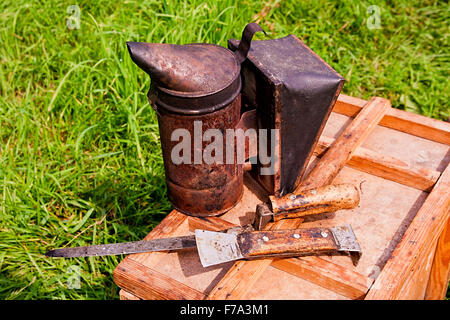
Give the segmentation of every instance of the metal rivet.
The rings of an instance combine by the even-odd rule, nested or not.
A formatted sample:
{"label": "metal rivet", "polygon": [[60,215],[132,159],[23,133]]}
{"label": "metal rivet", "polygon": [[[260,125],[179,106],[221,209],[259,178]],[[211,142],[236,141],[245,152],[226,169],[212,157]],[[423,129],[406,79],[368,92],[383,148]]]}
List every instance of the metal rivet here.
{"label": "metal rivet", "polygon": [[301,238],[300,237],[300,235],[298,234],[294,234],[293,237],[297,239]]}
{"label": "metal rivet", "polygon": [[325,232],[321,232],[321,235],[325,238],[329,235]]}
{"label": "metal rivet", "polygon": [[264,240],[265,242],[269,241],[269,238],[267,236],[263,236],[262,240],[263,238],[263,242]]}

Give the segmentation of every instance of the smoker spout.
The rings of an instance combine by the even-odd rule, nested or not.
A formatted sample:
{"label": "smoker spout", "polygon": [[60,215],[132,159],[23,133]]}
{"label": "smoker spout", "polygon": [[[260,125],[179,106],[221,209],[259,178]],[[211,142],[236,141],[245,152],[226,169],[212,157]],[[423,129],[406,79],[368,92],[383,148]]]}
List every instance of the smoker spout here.
{"label": "smoker spout", "polygon": [[157,48],[162,44],[156,44],[140,42],[127,42],[127,46],[130,56],[134,63],[138,66],[148,74],[149,74],[152,80],[156,82],[160,82],[164,83],[167,77],[170,70],[164,70],[165,68],[164,60],[161,48]]}

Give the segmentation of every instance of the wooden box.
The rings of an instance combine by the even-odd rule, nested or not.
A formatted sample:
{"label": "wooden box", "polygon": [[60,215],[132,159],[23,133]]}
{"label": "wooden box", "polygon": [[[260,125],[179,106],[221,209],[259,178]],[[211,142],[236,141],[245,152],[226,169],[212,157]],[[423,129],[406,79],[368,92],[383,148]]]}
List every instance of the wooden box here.
{"label": "wooden box", "polygon": [[[114,270],[114,281],[121,289],[121,299],[442,299],[447,289],[450,254],[450,229],[449,225],[450,203],[450,124],[399,110],[390,108],[374,122],[374,128],[356,148],[332,183],[352,183],[360,188],[361,202],[357,208],[324,214],[314,217],[290,220],[289,226],[307,227],[351,224],[363,251],[359,264],[355,267],[347,256],[312,256],[299,258],[267,259],[234,262],[206,268],[202,267],[195,249],[176,252],[142,253],[127,256]],[[235,208],[218,218],[199,218],[189,217],[174,210],[155,228],[147,235],[146,239],[187,235],[197,228],[216,230],[251,223],[257,203],[267,200],[267,195],[255,181],[246,175],[244,197]],[[340,94],[319,141],[307,171],[314,167],[324,153],[364,108],[369,108],[367,101]]]}

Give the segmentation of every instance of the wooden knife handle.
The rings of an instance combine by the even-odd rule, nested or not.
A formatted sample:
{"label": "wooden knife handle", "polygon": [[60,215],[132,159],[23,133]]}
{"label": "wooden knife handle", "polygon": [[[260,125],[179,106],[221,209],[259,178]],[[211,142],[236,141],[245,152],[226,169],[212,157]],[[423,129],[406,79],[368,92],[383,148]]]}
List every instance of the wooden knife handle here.
{"label": "wooden knife handle", "polygon": [[276,221],[286,218],[296,218],[308,215],[326,212],[332,212],[343,209],[351,209],[356,207],[360,201],[360,197],[358,189],[353,184],[339,184],[335,185],[329,185],[296,193],[292,193],[280,198],[270,196],[270,202],[273,214],[273,220]]}
{"label": "wooden knife handle", "polygon": [[265,231],[247,232],[236,235],[242,255],[246,258],[269,257],[288,257],[304,255],[315,253],[327,252],[339,249],[338,245],[335,240],[331,230],[327,228],[304,228],[302,229],[281,230],[271,231]]}

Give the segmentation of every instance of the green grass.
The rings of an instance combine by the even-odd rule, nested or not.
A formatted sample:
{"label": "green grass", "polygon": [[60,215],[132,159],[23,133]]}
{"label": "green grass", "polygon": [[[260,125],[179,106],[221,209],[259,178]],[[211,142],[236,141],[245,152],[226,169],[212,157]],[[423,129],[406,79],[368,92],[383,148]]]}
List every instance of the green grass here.
{"label": "green grass", "polygon": [[[171,209],[166,197],[164,175],[156,117],[145,96],[151,80],[131,62],[125,45],[126,41],[139,41],[176,43],[207,42],[225,45],[228,38],[239,38],[245,23],[258,20],[271,37],[279,37],[292,33],[296,34],[346,78],[344,93],[365,98],[377,95],[391,99],[393,106],[440,119],[448,119],[448,34],[449,4],[436,1],[378,1],[381,11],[381,29],[370,30],[366,24],[370,16],[366,9],[372,2],[348,1],[281,1],[210,1],[206,4],[196,1],[126,1],[119,5],[109,1],[30,1],[26,2],[3,0],[0,4],[0,241],[0,299],[118,299],[118,290],[112,280],[112,271],[122,257],[105,257],[65,260],[44,258],[43,253],[49,248],[138,240],[148,233]],[[67,30],[68,6],[78,4],[81,10],[80,29]],[[80,270],[81,280],[80,289],[69,288],[67,282],[73,279],[74,267]]]}

